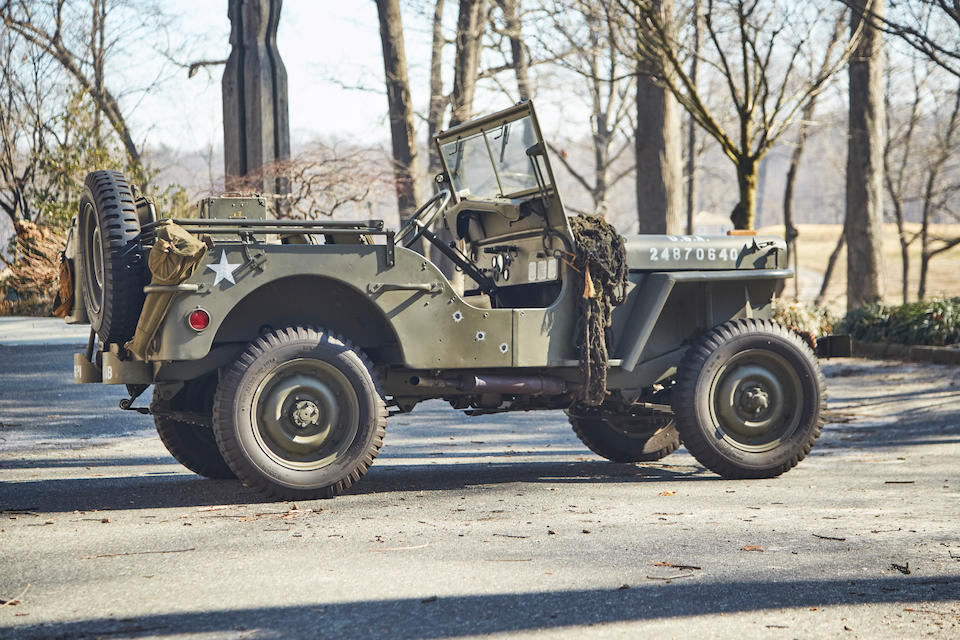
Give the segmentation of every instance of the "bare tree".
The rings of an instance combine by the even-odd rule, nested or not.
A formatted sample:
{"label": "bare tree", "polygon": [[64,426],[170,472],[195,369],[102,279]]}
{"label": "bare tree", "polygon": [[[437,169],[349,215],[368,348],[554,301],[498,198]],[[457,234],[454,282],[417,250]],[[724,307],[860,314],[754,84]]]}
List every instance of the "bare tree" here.
{"label": "bare tree", "polygon": [[106,86],[104,72],[107,52],[115,48],[116,41],[107,41],[108,23],[117,5],[109,6],[105,0],[90,0],[87,20],[90,27],[89,31],[77,33],[77,18],[82,18],[84,11],[80,2],[65,0],[3,0],[0,6],[0,17],[6,27],[56,61],[69,75],[80,89],[92,99],[96,107],[97,119],[102,114],[119,140],[127,156],[130,168],[136,180],[142,183],[146,181],[147,175],[142,162],[140,149],[134,138],[115,93]]}
{"label": "bare tree", "polygon": [[483,30],[487,23],[486,18],[487,0],[459,0],[459,9],[456,38],[456,47],[453,89],[450,100],[451,106],[450,126],[454,126],[470,119],[473,113],[473,102],[480,70],[480,58]]}
{"label": "bare tree", "polygon": [[[907,228],[907,209],[918,176],[912,161],[922,117],[922,104],[925,85],[931,76],[918,67],[918,61],[914,56],[910,70],[910,84],[906,86],[895,77],[892,66],[888,64],[884,94],[884,109],[886,124],[886,137],[883,154],[884,184],[897,228],[901,254],[901,298],[905,304],[909,297],[910,247],[920,234],[910,234]],[[906,87],[911,97],[907,109],[893,107],[894,92],[902,92]]]}
{"label": "bare tree", "polygon": [[630,118],[637,72],[621,54],[623,30],[617,16],[598,0],[558,0],[552,4],[549,13],[552,24],[550,33],[540,39],[543,47],[560,68],[580,78],[590,110],[590,132],[592,163],[589,172],[577,167],[568,151],[552,144],[551,149],[564,168],[591,197],[593,213],[606,213],[610,189],[635,171],[634,164],[614,170],[617,164],[633,145]]}
{"label": "bare tree", "polygon": [[261,167],[238,180],[231,178],[231,186],[242,191],[255,191],[262,185],[265,174],[289,183],[289,192],[284,194],[269,194],[280,217],[299,219],[314,219],[341,214],[345,210],[382,195],[395,180],[389,177],[392,172],[382,153],[371,149],[344,149],[315,140],[307,149],[291,159],[277,161]]}
{"label": "bare tree", "polygon": [[115,136],[104,136],[100,113],[88,95],[58,63],[37,46],[25,40],[12,30],[1,30],[0,35],[0,208],[12,222],[15,232],[20,233],[21,222],[31,221],[49,225],[64,225],[75,212],[84,176],[91,166],[115,169],[128,169],[123,149],[117,146]]}
{"label": "bare tree", "polygon": [[891,0],[888,8],[879,3],[872,7],[860,0],[839,0],[853,9],[862,11],[866,18],[874,28],[884,33],[898,38],[945,70],[954,75],[960,76],[960,5],[954,0]]}
{"label": "bare tree", "polygon": [[[783,199],[783,215],[788,254],[788,262],[792,261],[795,273],[799,273],[799,263],[796,239],[800,234],[793,221],[793,198],[796,179],[800,163],[811,128],[819,94],[815,93],[809,96],[801,111],[797,132],[786,177]],[[844,25],[847,19],[847,12],[841,12],[837,17],[833,31],[825,49],[821,62],[819,73],[823,73],[833,58],[833,51],[841,40]],[[794,276],[794,298],[799,299],[799,275]]]}
{"label": "bare tree", "polygon": [[952,159],[956,170],[956,155],[958,151],[958,127],[960,127],[960,79],[952,93],[953,97],[941,126],[934,136],[934,147],[929,155],[926,168],[922,201],[921,240],[921,255],[920,276],[917,294],[919,301],[926,298],[929,263],[935,256],[960,244],[960,236],[947,239],[932,236],[930,229],[935,214],[939,211],[947,211],[956,222],[958,213],[950,207],[952,196],[955,196],[960,186],[956,183],[945,186],[941,183],[949,163]]}
{"label": "bare tree", "polygon": [[379,20],[388,103],[394,165],[395,187],[401,221],[411,215],[421,201],[418,183],[419,169],[418,154],[414,128],[414,112],[409,84],[399,0],[376,0]]}
{"label": "bare tree", "polygon": [[505,27],[504,31],[509,41],[511,56],[511,62],[515,75],[519,100],[526,100],[530,99],[532,92],[531,82],[529,76],[529,58],[523,40],[520,17],[518,10],[518,0],[497,0],[497,4],[502,12]]}
{"label": "bare tree", "polygon": [[882,34],[870,24],[863,21],[863,11],[867,10],[876,15],[883,15],[883,0],[864,0],[852,8],[850,25],[851,41],[856,47],[849,65],[849,127],[846,181],[846,211],[844,232],[847,249],[847,309],[851,310],[859,306],[883,300],[882,230],[883,208],[882,170],[883,76],[883,53]]}
{"label": "bare tree", "polygon": [[820,46],[823,22],[819,16],[830,11],[827,3],[796,3],[783,0],[707,0],[703,11],[705,41],[701,69],[721,78],[727,90],[723,97],[730,110],[722,103],[718,106],[700,93],[684,65],[690,49],[672,35],[668,18],[659,3],[652,0],[615,0],[622,11],[647,37],[637,40],[633,55],[648,62],[656,71],[658,79],[707,133],[715,139],[736,168],[739,201],[730,217],[737,228],[753,228],[755,216],[758,163],[793,124],[808,99],[821,91],[845,63],[852,47],[839,49],[825,67],[811,69],[803,63],[811,59],[809,51]]}

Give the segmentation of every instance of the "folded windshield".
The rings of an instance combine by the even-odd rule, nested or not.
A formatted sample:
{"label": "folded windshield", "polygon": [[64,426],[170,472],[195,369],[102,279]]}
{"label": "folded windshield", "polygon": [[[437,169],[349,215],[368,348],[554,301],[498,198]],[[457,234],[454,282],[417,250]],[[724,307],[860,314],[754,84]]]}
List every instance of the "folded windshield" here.
{"label": "folded windshield", "polygon": [[514,197],[538,188],[536,173],[535,156],[528,155],[527,150],[539,142],[536,135],[531,117],[528,115],[517,120],[481,129],[478,133],[441,145],[443,158],[452,179],[454,188],[461,198],[485,200]]}

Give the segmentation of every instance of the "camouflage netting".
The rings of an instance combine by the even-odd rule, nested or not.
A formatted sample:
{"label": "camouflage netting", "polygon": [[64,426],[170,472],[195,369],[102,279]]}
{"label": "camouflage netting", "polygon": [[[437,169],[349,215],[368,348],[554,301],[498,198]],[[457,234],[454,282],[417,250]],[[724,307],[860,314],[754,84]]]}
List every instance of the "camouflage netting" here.
{"label": "camouflage netting", "polygon": [[628,277],[624,240],[613,226],[600,217],[579,215],[568,219],[575,238],[575,254],[573,266],[583,277],[575,277],[581,302],[578,324],[577,345],[580,358],[580,369],[583,382],[582,403],[592,406],[600,405],[605,400],[608,352],[612,345],[612,336],[610,331],[612,308],[624,302]]}

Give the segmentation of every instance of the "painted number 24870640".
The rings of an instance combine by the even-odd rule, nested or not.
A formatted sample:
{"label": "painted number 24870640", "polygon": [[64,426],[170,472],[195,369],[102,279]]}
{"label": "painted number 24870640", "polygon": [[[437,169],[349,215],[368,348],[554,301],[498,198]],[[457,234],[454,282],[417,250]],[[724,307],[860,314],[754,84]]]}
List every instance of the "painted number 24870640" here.
{"label": "painted number 24870640", "polygon": [[663,248],[649,248],[650,255],[649,257],[650,261],[685,261],[694,260],[701,261],[705,260],[712,261],[716,261],[735,260],[738,256],[738,250],[731,248],[730,249],[724,248],[719,249],[708,247],[665,247]]}

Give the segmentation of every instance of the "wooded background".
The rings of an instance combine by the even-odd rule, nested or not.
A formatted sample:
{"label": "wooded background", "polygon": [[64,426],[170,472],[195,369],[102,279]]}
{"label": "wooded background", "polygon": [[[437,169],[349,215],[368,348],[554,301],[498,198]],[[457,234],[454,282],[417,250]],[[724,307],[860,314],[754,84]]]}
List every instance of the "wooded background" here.
{"label": "wooded background", "polygon": [[[785,235],[800,273],[813,274],[820,303],[842,300],[847,308],[882,299],[903,301],[952,292],[930,282],[938,264],[955,272],[959,248],[957,130],[960,120],[960,13],[947,0],[751,0],[377,0],[356,3],[356,11],[380,26],[383,76],[355,88],[388,108],[380,147],[332,140],[292,140],[292,157],[268,168],[291,185],[284,210],[295,216],[402,217],[430,195],[440,162],[430,141],[436,132],[477,115],[478,105],[504,107],[528,97],[537,103],[567,209],[606,216],[625,233],[712,232],[761,226]],[[212,81],[230,49],[225,40],[222,59],[184,59],[176,40],[178,17],[167,14],[164,4],[123,0],[0,0],[0,140],[0,210],[14,238],[2,256],[8,275],[27,264],[43,267],[37,238],[55,238],[73,216],[85,173],[99,167],[125,170],[158,199],[164,214],[187,210],[191,197],[223,189],[222,148],[173,153],[130,124],[139,93],[162,89],[162,78],[146,79],[134,91],[115,70],[141,48],[167,41],[168,72]],[[413,85],[406,51],[411,37],[430,40],[427,80]],[[827,243],[814,223],[843,225]],[[847,282],[845,295],[827,294],[830,277]],[[308,78],[290,78],[291,101]],[[799,296],[801,287],[790,285],[784,296]],[[884,234],[897,245],[883,253]]]}

